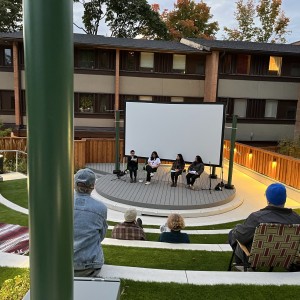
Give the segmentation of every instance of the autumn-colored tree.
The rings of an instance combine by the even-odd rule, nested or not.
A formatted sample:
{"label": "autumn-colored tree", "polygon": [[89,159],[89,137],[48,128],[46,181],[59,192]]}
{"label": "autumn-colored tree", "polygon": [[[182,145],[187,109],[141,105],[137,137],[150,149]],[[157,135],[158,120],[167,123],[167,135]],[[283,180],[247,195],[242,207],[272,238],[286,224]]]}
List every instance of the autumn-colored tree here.
{"label": "autumn-colored tree", "polygon": [[234,15],[238,23],[238,27],[231,29],[227,27],[224,27],[224,31],[228,34],[224,38],[229,40],[252,41],[260,42],[285,43],[286,41],[285,35],[289,33],[287,29],[290,20],[285,15],[281,8],[282,0],[259,0],[258,4],[255,7],[255,0],[248,0],[245,2],[241,0],[236,1],[236,10]]}
{"label": "autumn-colored tree", "polygon": [[198,4],[193,0],[177,0],[172,11],[164,10],[161,15],[162,18],[166,24],[170,35],[172,39],[177,40],[184,37],[197,38],[213,38],[219,29],[218,22],[209,22],[213,16],[210,12],[210,7],[205,3],[201,0]]}

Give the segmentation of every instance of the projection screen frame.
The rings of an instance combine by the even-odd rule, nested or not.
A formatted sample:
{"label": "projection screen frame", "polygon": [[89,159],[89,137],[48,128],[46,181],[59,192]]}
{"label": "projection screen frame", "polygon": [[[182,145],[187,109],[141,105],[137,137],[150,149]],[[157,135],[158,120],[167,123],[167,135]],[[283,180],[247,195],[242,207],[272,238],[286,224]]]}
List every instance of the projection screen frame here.
{"label": "projection screen frame", "polygon": [[[213,163],[205,161],[204,162],[205,166],[218,167],[222,167],[223,165],[223,148],[224,142],[225,118],[225,104],[223,103],[209,102],[200,103],[190,102],[170,102],[166,103],[151,101],[142,101],[142,102],[138,100],[125,100],[124,111],[124,147],[123,156],[128,156],[131,149],[128,148],[128,154],[126,151],[126,124],[128,123],[126,119],[127,119],[127,103],[151,104],[166,105],[171,105],[169,104],[178,105],[190,105],[213,106],[217,105],[222,107],[222,119],[221,132],[219,150],[219,162],[217,163]],[[138,154],[140,153],[136,153],[137,156],[142,159],[148,159],[148,158],[152,151],[157,150],[155,149],[149,149],[149,155],[145,156],[141,155]],[[166,158],[160,156],[161,160],[172,161],[174,161],[174,157],[170,158]],[[189,160],[186,160],[186,163],[190,163],[193,161]],[[199,155],[201,156],[201,152]]]}

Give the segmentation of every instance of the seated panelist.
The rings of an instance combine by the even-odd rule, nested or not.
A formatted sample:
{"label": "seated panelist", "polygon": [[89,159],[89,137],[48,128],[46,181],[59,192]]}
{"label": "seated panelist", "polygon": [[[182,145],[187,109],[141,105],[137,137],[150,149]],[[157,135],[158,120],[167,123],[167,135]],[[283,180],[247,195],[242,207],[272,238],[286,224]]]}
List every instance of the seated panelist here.
{"label": "seated panelist", "polygon": [[178,177],[183,171],[185,166],[185,162],[183,158],[182,154],[177,154],[176,160],[173,163],[171,169],[171,178],[172,182],[171,187],[176,187],[177,185]]}
{"label": "seated panelist", "polygon": [[[138,167],[138,159],[136,155],[134,150],[131,150],[130,152],[130,156],[127,157],[127,170],[129,170],[130,174],[131,181],[130,179],[130,181],[131,183],[136,182],[137,173]],[[134,179],[133,177],[134,175]]]}
{"label": "seated panelist", "polygon": [[153,151],[151,155],[148,160],[148,162],[146,166],[147,175],[145,184],[148,185],[150,184],[151,178],[154,174],[153,173],[157,171],[157,169],[159,166],[161,162],[159,157],[156,151]]}
{"label": "seated panelist", "polygon": [[199,178],[202,173],[203,173],[204,169],[204,164],[201,157],[198,155],[197,155],[194,162],[189,166],[187,176],[186,174],[187,186],[185,187],[192,189],[194,189],[194,186],[193,186],[197,178]]}

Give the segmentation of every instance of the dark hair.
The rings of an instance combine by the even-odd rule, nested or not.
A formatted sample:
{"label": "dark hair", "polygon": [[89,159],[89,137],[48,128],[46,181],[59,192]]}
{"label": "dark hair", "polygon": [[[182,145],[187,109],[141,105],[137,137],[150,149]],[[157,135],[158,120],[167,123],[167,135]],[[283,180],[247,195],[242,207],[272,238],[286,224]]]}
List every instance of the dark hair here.
{"label": "dark hair", "polygon": [[179,156],[179,161],[182,163],[184,163],[184,160],[182,154],[177,154],[178,158]]}
{"label": "dark hair", "polygon": [[196,157],[196,161],[199,163],[203,163],[202,159],[198,154]]}
{"label": "dark hair", "polygon": [[135,152],[135,150],[131,150],[130,153]]}
{"label": "dark hair", "polygon": [[[149,159],[153,160],[156,158],[160,158],[159,157],[156,151],[153,151],[151,155],[151,158]],[[155,156],[155,157],[154,159],[153,153]]]}

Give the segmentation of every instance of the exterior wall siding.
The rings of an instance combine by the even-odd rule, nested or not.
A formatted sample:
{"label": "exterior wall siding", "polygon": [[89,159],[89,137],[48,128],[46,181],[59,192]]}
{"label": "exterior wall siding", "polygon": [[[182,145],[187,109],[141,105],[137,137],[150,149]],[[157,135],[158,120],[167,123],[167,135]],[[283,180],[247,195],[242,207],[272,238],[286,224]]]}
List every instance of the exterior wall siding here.
{"label": "exterior wall siding", "polygon": [[153,78],[134,77],[120,76],[120,94],[137,95],[166,96],[170,96],[193,97],[204,97],[204,80],[193,80],[175,79]]}
{"label": "exterior wall siding", "polygon": [[14,90],[14,73],[12,72],[0,72],[0,79],[1,77],[0,84],[0,90]]}
{"label": "exterior wall siding", "polygon": [[218,97],[244,98],[259,99],[265,99],[288,100],[298,100],[298,95],[299,83],[289,82],[281,82],[259,81],[254,81],[227,79],[220,79],[219,82],[218,93]]}
{"label": "exterior wall siding", "polygon": [[[282,139],[293,138],[294,134],[294,125],[286,124],[265,124],[237,123],[237,130],[236,139],[240,141],[278,141]],[[231,130],[225,128],[225,139],[230,139],[231,134]],[[232,124],[226,122],[226,127],[231,127]]]}

